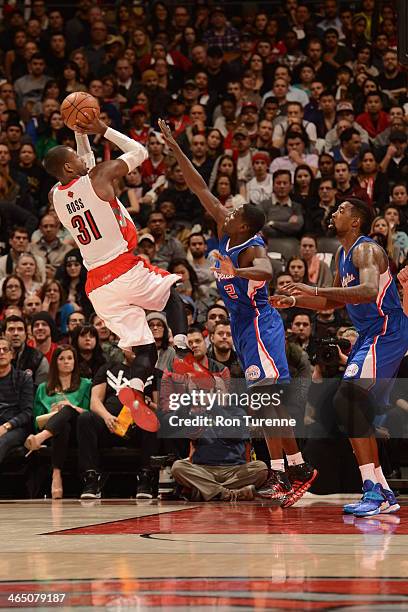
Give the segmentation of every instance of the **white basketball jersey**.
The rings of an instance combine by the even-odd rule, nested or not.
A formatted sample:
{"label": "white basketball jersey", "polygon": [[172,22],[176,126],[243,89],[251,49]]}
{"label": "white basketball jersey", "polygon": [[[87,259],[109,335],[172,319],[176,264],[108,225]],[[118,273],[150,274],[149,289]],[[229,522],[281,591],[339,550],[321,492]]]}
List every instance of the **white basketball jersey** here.
{"label": "white basketball jersey", "polygon": [[85,175],[76,179],[65,185],[58,183],[53,192],[53,202],[56,213],[62,223],[72,236],[81,252],[85,267],[90,270],[100,266],[116,258],[121,254],[133,249],[137,246],[137,233],[135,225],[125,208],[116,197],[110,201],[101,200],[94,190],[89,175]]}

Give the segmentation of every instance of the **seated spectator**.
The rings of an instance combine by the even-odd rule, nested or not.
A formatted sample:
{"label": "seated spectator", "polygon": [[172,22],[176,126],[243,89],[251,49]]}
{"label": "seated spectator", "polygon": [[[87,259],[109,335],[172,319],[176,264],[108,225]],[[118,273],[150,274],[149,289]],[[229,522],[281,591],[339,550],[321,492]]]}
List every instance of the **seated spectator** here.
{"label": "seated spectator", "polygon": [[224,149],[224,140],[221,132],[217,129],[214,128],[209,130],[207,135],[208,157],[211,159],[216,160],[223,153]]}
{"label": "seated spectator", "polygon": [[299,253],[301,257],[307,264],[307,272],[308,284],[320,287],[327,287],[332,286],[333,281],[333,277],[328,265],[317,256],[317,243],[315,235],[311,234],[304,234],[300,240],[300,246]]}
{"label": "seated spectator", "polygon": [[75,306],[71,303],[67,302],[65,291],[59,281],[54,280],[44,284],[40,290],[39,295],[42,301],[42,310],[48,312],[53,320],[55,325],[58,330],[59,334],[67,334],[67,317],[75,310]]}
{"label": "seated spectator", "polygon": [[385,174],[386,179],[391,183],[396,183],[402,180],[405,180],[408,174],[407,136],[404,131],[392,131],[390,134],[390,144],[387,149],[386,153],[379,165],[380,170]]}
{"label": "seated spectator", "polygon": [[212,190],[213,189],[217,179],[221,175],[230,177],[232,182],[233,190],[234,192],[238,191],[237,165],[233,157],[229,154],[223,154],[215,161],[212,173],[209,184],[209,188]]}
{"label": "seated spectator", "polygon": [[388,127],[384,130],[374,139],[373,144],[377,149],[383,147],[388,147],[390,144],[390,139],[391,133],[401,132],[406,133],[407,131],[407,127],[405,122],[404,111],[401,106],[392,106],[389,111],[389,116],[390,122]]}
{"label": "seated spectator", "polygon": [[244,378],[244,374],[233,347],[231,328],[228,318],[215,323],[213,331],[209,334],[210,345],[207,351],[207,356],[222,365],[228,368],[229,371],[232,378]]}
{"label": "seated spectator", "polygon": [[4,318],[4,313],[9,306],[17,306],[21,309],[23,307],[25,298],[25,289],[24,284],[21,278],[15,274],[9,274],[4,280],[2,284],[2,291],[0,299],[0,320]]}
{"label": "seated spectator", "polygon": [[54,321],[50,314],[46,311],[42,311],[31,316],[32,333],[36,348],[44,355],[50,364],[52,356],[58,345],[54,340],[57,335],[57,329]]}
{"label": "seated spectator", "polygon": [[175,350],[170,344],[170,333],[165,314],[158,312],[150,312],[146,318],[148,325],[152,332],[158,353],[158,358],[155,368],[162,373],[167,369],[171,369],[172,364],[176,355]]}
{"label": "seated spectator", "polygon": [[[93,308],[88,298],[85,290],[86,276],[87,273],[79,249],[76,248],[69,251],[65,254],[63,263],[56,272],[55,279],[59,281],[65,293],[67,301],[75,310],[80,310],[84,313],[85,318],[89,318],[90,314],[93,312]],[[64,328],[61,332],[65,333]]]}
{"label": "seated spectator", "polygon": [[[294,174],[293,195],[294,200],[302,205],[304,213],[307,213],[309,209],[317,204],[317,197],[315,191],[315,180],[314,175],[310,167],[304,164],[297,166]],[[305,214],[305,222],[307,222],[307,217]]]}
{"label": "seated spectator", "polygon": [[310,145],[314,147],[317,139],[316,126],[311,122],[304,120],[304,114],[302,105],[298,102],[288,102],[286,110],[286,118],[284,118],[275,126],[272,139],[273,141],[273,147],[280,148],[284,146],[286,132],[291,130],[290,129],[294,123],[302,125],[308,137]]}
{"label": "seated spectator", "polygon": [[19,107],[29,110],[35,103],[40,101],[41,94],[50,77],[45,74],[46,64],[43,56],[37,53],[31,57],[29,64],[29,73],[21,77],[15,82],[14,87]]}
{"label": "seated spectator", "polygon": [[248,130],[243,126],[238,126],[238,127],[233,134],[232,142],[232,146],[234,153],[233,157],[236,159],[237,177],[239,186],[248,182],[254,175],[252,163],[252,156],[254,152],[251,146],[251,141]]}
{"label": "seated spectator", "polygon": [[191,257],[191,264],[197,276],[198,282],[203,293],[204,294],[208,295],[210,288],[215,288],[215,280],[213,272],[211,270],[211,261],[206,257],[207,247],[206,241],[204,235],[201,233],[193,233],[189,235],[188,244],[188,253]]}
{"label": "seated spectator", "polygon": [[369,202],[369,198],[366,191],[361,188],[355,177],[351,177],[350,167],[346,161],[336,161],[334,168],[334,175],[336,186],[336,191],[335,198],[338,205],[349,197],[356,197],[363,200],[368,204]]}
{"label": "seated spectator", "polygon": [[336,101],[332,92],[328,90],[323,90],[319,96],[318,108],[315,117],[318,138],[326,138],[326,135],[334,128],[336,121]]}
{"label": "seated spectator", "polygon": [[20,277],[24,284],[25,288],[25,294],[29,295],[34,293],[38,293],[42,286],[41,278],[35,256],[30,253],[22,253],[18,259],[16,267],[16,274]]}
{"label": "seated spectator", "polygon": [[100,345],[98,333],[95,327],[89,324],[78,325],[71,331],[71,343],[77,354],[79,367],[81,376],[87,378],[92,379],[96,374],[100,367],[106,363],[106,359]]}
{"label": "seated spectator", "polygon": [[239,46],[239,32],[227,22],[226,15],[223,7],[217,6],[211,11],[210,18],[211,26],[204,34],[203,40],[209,47],[214,46],[221,48],[223,52],[230,51],[236,51]]}
{"label": "seated spectator", "polygon": [[296,341],[308,355],[309,359],[311,359],[314,353],[313,331],[311,314],[307,311],[294,313],[294,315],[291,324],[290,331]]}
{"label": "seated spectator", "polygon": [[374,237],[375,234],[381,234],[384,238],[384,248],[390,260],[394,261],[394,268],[399,265],[400,259],[400,249],[398,245],[394,242],[393,237],[393,231],[388,222],[385,218],[381,216],[376,216],[371,225],[370,232],[370,236]]}
{"label": "seated spectator", "polygon": [[316,205],[313,205],[308,208],[305,215],[305,226],[304,228],[306,232],[311,232],[318,236],[326,236],[332,213],[334,212],[337,205],[336,200],[336,189],[334,179],[330,177],[322,177],[319,184],[318,191],[318,201]]}
{"label": "seated spectator", "polygon": [[191,149],[191,161],[193,165],[205,181],[207,184],[209,181],[214,162],[208,156],[207,140],[205,134],[196,134],[192,136]]}
{"label": "seated spectator", "polygon": [[361,154],[358,173],[356,178],[361,188],[366,191],[370,205],[378,208],[382,208],[384,204],[388,199],[388,188],[387,181],[384,180],[384,175],[380,172],[378,164],[372,151],[365,151]]}
{"label": "seated spectator", "polygon": [[47,266],[54,275],[56,269],[63,261],[65,255],[72,247],[67,244],[63,244],[61,240],[58,238],[58,234],[60,227],[59,221],[55,215],[46,213],[41,219],[39,228],[41,233],[40,238],[36,243],[32,244],[31,251],[36,257],[40,257],[44,259]]}
{"label": "seated spectator", "polygon": [[266,220],[266,224],[263,229],[263,233],[268,239],[272,238],[290,236],[296,236],[303,226],[304,220],[301,205],[291,199],[290,194],[292,188],[290,171],[281,169],[276,171],[273,175],[273,192],[271,200],[264,201],[260,205],[265,214]]}
{"label": "seated spectator", "polygon": [[61,338],[61,344],[72,344],[72,335],[74,331],[77,327],[82,327],[85,323],[85,317],[83,313],[79,311],[74,310],[71,314],[68,315],[67,320],[67,334]]}
{"label": "seated spectator", "polygon": [[[137,486],[137,497],[151,499],[153,496],[153,481],[154,473],[150,466],[150,456],[156,454],[157,442],[156,434],[142,430],[136,426],[132,426],[127,433],[128,439],[121,437],[115,433],[118,422],[118,417],[123,407],[117,395],[119,386],[131,377],[130,363],[136,357],[131,350],[124,350],[124,360],[118,364],[107,364],[101,367],[92,382],[91,401],[91,411],[79,415],[77,427],[79,469],[84,479],[84,488],[80,499],[92,499],[101,497],[100,448],[116,446],[135,446],[141,449],[141,470]],[[149,394],[146,386],[145,393]]]}
{"label": "seated spectator", "polygon": [[390,203],[396,206],[400,212],[400,229],[408,234],[408,189],[406,183],[397,183],[391,188]]}
{"label": "seated spectator", "polygon": [[261,204],[262,201],[270,199],[272,197],[273,187],[273,182],[272,177],[269,173],[270,159],[268,153],[261,151],[257,151],[252,157],[253,170],[255,175],[246,185],[246,197],[247,201],[256,204]]}
{"label": "seated spectator", "polygon": [[36,152],[39,159],[43,160],[49,150],[59,144],[62,131],[64,127],[64,123],[60,111],[55,111],[50,114],[49,124],[43,134],[38,139],[36,146]]}
{"label": "seated spectator", "polygon": [[343,130],[339,130],[339,124],[343,121],[348,122],[342,125],[356,129],[360,134],[362,143],[369,144],[369,138],[368,134],[360,124],[355,121],[355,116],[353,104],[345,99],[337,103],[336,112],[336,120],[337,122],[333,128],[326,133],[325,138],[325,142],[327,150],[331,150],[340,145],[340,135]]}
{"label": "seated spectator", "polygon": [[23,315],[26,317],[31,318],[32,315],[41,312],[42,308],[42,303],[41,299],[37,294],[33,294],[26,297],[24,301],[23,310]]}
{"label": "seated spectator", "polygon": [[10,343],[13,353],[13,359],[12,364],[16,369],[25,371],[32,376],[34,384],[36,387],[47,379],[49,369],[49,365],[47,360],[41,352],[27,344],[27,325],[23,317],[13,315],[6,318],[4,325],[4,335]]}
{"label": "seated spectator", "polygon": [[[172,473],[177,481],[189,489],[188,496],[197,500],[203,499],[209,501],[217,497],[225,501],[244,499],[254,499],[254,485],[259,487],[266,478],[267,471],[264,462],[245,462],[245,438],[227,439],[220,437],[214,437],[204,431],[203,435],[192,440],[193,452],[191,458],[176,461],[172,467]],[[211,373],[214,381],[214,389],[227,388],[229,377],[228,369],[206,356],[206,346],[201,327],[191,327],[188,334],[188,341],[195,358],[200,365]],[[165,372],[162,380],[160,401],[165,413],[168,413],[168,395],[176,384],[179,389],[190,389],[188,376]],[[221,411],[224,415],[235,416],[246,414],[241,407],[229,406]],[[227,464],[229,471],[228,476],[223,470]]]}
{"label": "seated spectator", "polygon": [[46,440],[51,439],[51,449],[52,477],[51,493],[53,499],[61,499],[63,495],[62,471],[67,457],[69,445],[72,441],[78,415],[89,410],[91,380],[80,376],[77,354],[74,348],[68,345],[60,345],[54,353],[52,358],[47,382],[43,382],[38,388],[35,396],[33,413],[37,419],[43,415],[50,415],[43,426],[36,419],[36,434],[28,436],[25,442],[25,447],[31,451],[37,451]]}
{"label": "seated spectator", "polygon": [[285,273],[290,275],[294,283],[308,283],[307,270],[307,265],[304,259],[303,260],[300,256],[294,255],[289,260],[286,267]]}
{"label": "seated spectator", "polygon": [[286,155],[273,160],[270,167],[270,171],[272,175],[276,170],[289,170],[293,179],[293,177],[297,166],[303,164],[309,165],[313,172],[317,172],[318,164],[318,157],[314,154],[306,154],[305,152],[308,145],[307,137],[303,134],[298,133],[291,131],[287,131],[285,138],[285,145]]}
{"label": "seated spectator", "polygon": [[334,173],[334,162],[333,158],[330,154],[326,153],[322,153],[319,157],[319,162],[318,166],[321,179],[322,178],[329,178],[333,177]]}
{"label": "seated spectator", "polygon": [[380,94],[377,92],[372,92],[367,95],[365,99],[365,105],[366,111],[363,113],[357,116],[356,120],[367,132],[370,138],[374,139],[379,134],[389,126],[389,115],[383,110],[383,105]]}
{"label": "seated spectator", "polygon": [[[7,255],[0,256],[0,280],[8,274],[14,272],[20,255],[29,251],[29,236],[27,230],[23,227],[19,226],[15,226],[12,230],[9,237],[8,242],[10,249]],[[42,259],[36,259],[42,282],[45,282],[45,266]]]}
{"label": "seated spectator", "polygon": [[106,361],[110,363],[122,363],[123,359],[123,353],[117,344],[117,339],[111,331],[106,326],[103,320],[94,313],[90,318],[90,324],[94,326],[97,330],[100,344],[102,348]]}
{"label": "seated spectator", "polygon": [[179,240],[168,235],[167,230],[165,216],[160,212],[151,212],[148,218],[147,229],[153,237],[155,241],[155,251],[151,263],[167,270],[170,260],[177,258],[185,258],[185,251]]}
{"label": "seated spectator", "polygon": [[18,165],[19,171],[25,175],[27,179],[30,194],[34,202],[35,214],[39,217],[39,213],[44,210],[44,203],[47,197],[47,191],[51,186],[48,178],[37,157],[35,148],[32,143],[23,143],[19,152],[19,161]]}
{"label": "seated spectator", "polygon": [[23,443],[31,429],[33,402],[34,397],[32,376],[25,371],[16,369],[12,366],[13,352],[9,339],[0,336],[0,395],[1,399],[0,406],[0,462],[1,464],[12,449],[19,446]]}
{"label": "seated spectator", "polygon": [[392,232],[393,241],[400,249],[400,264],[407,258],[408,254],[408,236],[406,232],[398,229],[401,223],[401,219],[400,210],[395,206],[390,204],[385,207],[384,212],[384,218],[388,223]]}
{"label": "seated spectator", "polygon": [[163,153],[164,145],[161,135],[158,132],[154,132],[149,135],[147,143],[147,147],[149,154],[148,159],[143,162],[141,168],[141,175],[143,182],[147,187],[151,188],[154,182],[161,176],[165,174],[166,170]]}
{"label": "seated spectator", "polygon": [[357,130],[353,128],[346,128],[340,135],[340,146],[334,148],[332,152],[334,160],[337,162],[342,161],[347,163],[352,174],[357,174],[358,170],[359,157],[362,146],[361,137]]}

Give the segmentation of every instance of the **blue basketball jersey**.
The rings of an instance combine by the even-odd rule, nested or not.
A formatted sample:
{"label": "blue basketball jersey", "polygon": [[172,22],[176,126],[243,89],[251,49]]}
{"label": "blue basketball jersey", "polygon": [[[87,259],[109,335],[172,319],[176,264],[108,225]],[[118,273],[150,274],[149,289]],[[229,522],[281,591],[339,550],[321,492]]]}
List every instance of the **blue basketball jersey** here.
{"label": "blue basketball jersey", "polygon": [[[250,280],[234,276],[229,276],[215,272],[218,290],[224,302],[230,313],[232,319],[238,317],[255,316],[256,310],[261,313],[266,307],[269,311],[271,308],[268,302],[268,291],[266,281],[258,281]],[[229,247],[229,236],[224,236],[220,239],[219,252],[224,256],[228,256],[235,267],[239,267],[239,257],[240,253],[250,247],[257,246],[266,247],[262,237],[256,235],[241,244],[233,247]]]}
{"label": "blue basketball jersey", "polygon": [[[360,304],[347,304],[346,306],[349,316],[358,332],[363,334],[369,330],[381,330],[384,324],[384,320],[389,316],[398,316],[402,314],[402,309],[397,287],[389,268],[385,272],[380,275],[379,289],[376,302]],[[353,245],[346,256],[344,248],[340,249],[338,265],[341,283],[342,287],[352,287],[360,284],[359,270],[354,265],[352,260],[354,249],[359,245],[366,242],[374,242],[378,247],[378,244],[370,238],[365,236],[360,236]]]}
{"label": "blue basketball jersey", "polygon": [[[267,281],[257,281],[216,273],[217,287],[222,298],[229,312],[231,320],[231,330],[235,349],[243,369],[248,386],[281,382],[287,382],[290,378],[285,349],[285,332],[280,314],[268,304]],[[227,256],[231,259],[235,267],[239,267],[239,253],[252,246],[265,246],[263,239],[257,235],[234,247],[229,247],[229,236],[223,236],[220,241],[219,250],[222,255]]]}

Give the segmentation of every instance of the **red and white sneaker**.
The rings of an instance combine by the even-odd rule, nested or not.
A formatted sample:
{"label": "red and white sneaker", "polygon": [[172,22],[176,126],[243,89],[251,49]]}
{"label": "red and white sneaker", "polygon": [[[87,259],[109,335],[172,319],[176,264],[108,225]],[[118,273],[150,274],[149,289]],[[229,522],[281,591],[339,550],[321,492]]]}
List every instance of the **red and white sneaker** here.
{"label": "red and white sneaker", "polygon": [[118,397],[122,404],[128,407],[131,413],[134,423],[140,427],[140,428],[150,432],[156,432],[160,427],[159,421],[156,415],[147,405],[141,392],[129,387],[124,387],[118,392]]}
{"label": "red and white sneaker", "polygon": [[281,507],[287,508],[295,504],[308,490],[318,474],[318,471],[308,464],[304,463],[296,466],[289,466],[287,473],[292,486],[292,492],[287,495],[281,503]]}

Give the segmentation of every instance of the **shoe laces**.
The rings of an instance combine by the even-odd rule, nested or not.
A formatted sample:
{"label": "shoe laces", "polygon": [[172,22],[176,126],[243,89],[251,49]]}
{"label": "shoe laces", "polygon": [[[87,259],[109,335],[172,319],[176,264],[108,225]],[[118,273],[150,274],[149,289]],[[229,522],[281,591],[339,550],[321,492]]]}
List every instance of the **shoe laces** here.
{"label": "shoe laces", "polygon": [[230,496],[229,501],[232,503],[234,503],[238,501],[238,490],[236,490],[232,489],[231,491],[230,489]]}

